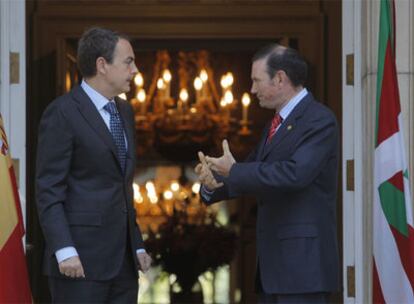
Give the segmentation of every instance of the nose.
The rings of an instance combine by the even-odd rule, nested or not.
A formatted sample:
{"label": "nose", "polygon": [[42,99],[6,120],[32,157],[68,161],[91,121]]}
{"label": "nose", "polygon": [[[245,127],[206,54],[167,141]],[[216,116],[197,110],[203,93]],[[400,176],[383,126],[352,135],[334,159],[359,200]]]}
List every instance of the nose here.
{"label": "nose", "polygon": [[256,87],[254,83],[253,82],[250,90],[251,93],[255,95],[257,92],[257,91]]}
{"label": "nose", "polygon": [[136,65],[134,61],[132,64],[132,66],[131,73],[135,75],[136,74],[138,73],[138,70]]}

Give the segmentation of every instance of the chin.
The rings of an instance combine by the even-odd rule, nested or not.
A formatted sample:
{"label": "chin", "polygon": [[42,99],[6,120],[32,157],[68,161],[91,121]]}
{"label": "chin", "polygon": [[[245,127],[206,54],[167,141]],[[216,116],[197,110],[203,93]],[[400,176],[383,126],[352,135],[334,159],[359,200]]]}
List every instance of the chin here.
{"label": "chin", "polygon": [[260,101],[259,103],[260,107],[267,109],[271,109],[270,105],[263,101]]}

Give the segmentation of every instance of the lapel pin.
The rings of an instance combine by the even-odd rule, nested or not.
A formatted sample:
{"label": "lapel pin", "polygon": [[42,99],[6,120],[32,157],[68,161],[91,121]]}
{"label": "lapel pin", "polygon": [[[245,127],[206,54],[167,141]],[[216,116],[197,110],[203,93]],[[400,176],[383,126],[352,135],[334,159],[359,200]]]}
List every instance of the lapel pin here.
{"label": "lapel pin", "polygon": [[287,128],[288,132],[289,131],[293,128],[292,125],[288,125]]}

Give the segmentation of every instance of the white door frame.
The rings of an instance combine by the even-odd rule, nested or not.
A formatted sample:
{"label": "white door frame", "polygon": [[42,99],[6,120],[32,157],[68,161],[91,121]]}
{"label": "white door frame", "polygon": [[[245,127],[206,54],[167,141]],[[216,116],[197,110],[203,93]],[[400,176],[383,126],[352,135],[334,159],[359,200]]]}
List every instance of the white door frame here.
{"label": "white door frame", "polygon": [[[370,282],[369,263],[370,244],[367,240],[367,230],[370,225],[367,218],[366,205],[363,200],[367,190],[364,183],[367,172],[364,154],[365,146],[363,141],[367,139],[364,130],[364,114],[366,110],[363,106],[363,76],[366,72],[362,70],[363,53],[361,48],[365,45],[362,40],[363,32],[362,16],[363,4],[360,0],[349,1],[343,0],[342,5],[342,44],[343,48],[342,59],[343,92],[342,101],[342,150],[343,210],[343,295],[344,303],[369,303],[369,286]],[[353,82],[347,84],[347,56],[353,56],[353,64],[350,60],[353,70]],[[348,285],[348,272],[350,267],[354,269],[355,278],[350,277],[355,287],[355,294],[350,293],[352,287]],[[353,161],[353,166],[346,165]],[[347,188],[347,181],[352,186]],[[346,179],[351,175],[351,181]]]}
{"label": "white door frame", "polygon": [[[5,130],[7,134],[11,156],[18,166],[17,170],[19,192],[22,206],[23,218],[25,223],[26,213],[26,44],[25,29],[26,23],[25,0],[0,0],[0,112],[3,118]],[[11,53],[17,53],[19,58],[19,79],[17,83],[11,83],[10,78],[10,63]]]}

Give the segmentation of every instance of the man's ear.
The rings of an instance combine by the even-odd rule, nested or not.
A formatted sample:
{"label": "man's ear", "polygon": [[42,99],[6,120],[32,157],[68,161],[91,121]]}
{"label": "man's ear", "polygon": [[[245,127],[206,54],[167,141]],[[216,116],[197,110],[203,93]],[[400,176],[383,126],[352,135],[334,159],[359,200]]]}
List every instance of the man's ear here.
{"label": "man's ear", "polygon": [[96,60],[96,64],[97,74],[106,74],[106,67],[107,63],[105,59],[102,57],[98,57]]}
{"label": "man's ear", "polygon": [[275,74],[275,75],[272,80],[275,86],[278,86],[284,83],[287,83],[285,82],[290,80],[289,79],[285,71],[281,70],[278,70]]}
{"label": "man's ear", "polygon": [[272,81],[275,86],[279,86],[283,81],[283,77],[285,73],[285,72],[281,70],[277,70],[273,78],[272,77]]}

